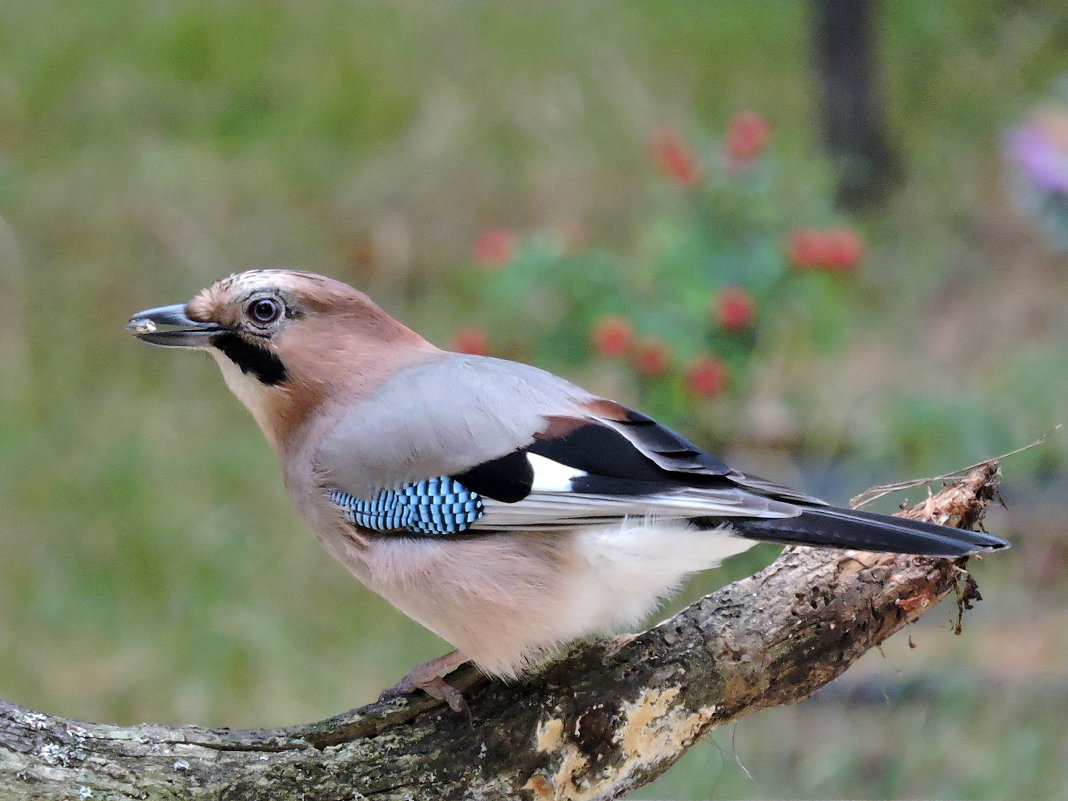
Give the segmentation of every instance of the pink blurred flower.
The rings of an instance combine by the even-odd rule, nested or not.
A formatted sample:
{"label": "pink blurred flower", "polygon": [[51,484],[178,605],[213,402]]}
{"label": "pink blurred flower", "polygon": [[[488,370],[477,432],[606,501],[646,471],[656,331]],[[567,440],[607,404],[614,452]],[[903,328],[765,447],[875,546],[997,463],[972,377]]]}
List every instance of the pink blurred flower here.
{"label": "pink blurred flower", "polygon": [[743,111],[734,115],[729,122],[724,147],[731,160],[740,166],[744,166],[763,152],[770,137],[771,129],[769,124],[763,116],[753,111]]}
{"label": "pink blurred flower", "polygon": [[617,315],[608,315],[597,320],[591,328],[590,339],[595,351],[604,356],[613,357],[620,357],[629,350],[634,340],[634,329],[630,322],[621,316]]}
{"label": "pink blurred flower", "polygon": [[516,243],[514,234],[508,229],[499,228],[486,230],[478,236],[473,247],[473,258],[478,265],[489,269],[505,267],[510,263],[515,253]]}
{"label": "pink blurred flower", "polygon": [[790,232],[788,238],[787,253],[790,263],[794,266],[801,269],[811,269],[820,267],[826,260],[826,238],[822,232],[812,228],[796,228]]}
{"label": "pink blurred flower", "polygon": [[735,286],[729,286],[722,289],[714,298],[714,313],[719,326],[724,330],[731,332],[741,331],[750,328],[755,321],[756,309],[756,304],[751,294],[745,289]]}
{"label": "pink blurred flower", "polygon": [[1008,158],[1031,182],[1040,191],[1054,193],[1068,193],[1068,152],[1049,129],[1040,117],[1028,124],[1012,130],[1007,136],[1005,150]]}
{"label": "pink blurred flower", "polygon": [[826,252],[823,267],[830,271],[851,271],[859,265],[863,256],[864,248],[863,242],[859,234],[853,229],[846,227],[840,227],[826,232]]}
{"label": "pink blurred flower", "polygon": [[670,346],[664,340],[657,338],[651,338],[640,342],[636,345],[632,354],[632,361],[636,370],[643,375],[652,376],[661,376],[669,369],[671,358]]}
{"label": "pink blurred flower", "polygon": [[650,148],[653,160],[657,168],[676,183],[686,188],[695,186],[699,177],[699,164],[696,156],[676,132],[668,128],[661,128],[652,137]]}
{"label": "pink blurred flower", "polygon": [[450,349],[457,352],[462,353],[483,356],[488,355],[490,351],[490,340],[483,330],[477,327],[471,326],[459,330],[454,333],[450,341]]}
{"label": "pink blurred flower", "polygon": [[685,374],[685,385],[690,394],[698,398],[710,398],[716,396],[726,389],[729,379],[727,369],[724,363],[715,356],[708,355],[700,358],[691,363]]}

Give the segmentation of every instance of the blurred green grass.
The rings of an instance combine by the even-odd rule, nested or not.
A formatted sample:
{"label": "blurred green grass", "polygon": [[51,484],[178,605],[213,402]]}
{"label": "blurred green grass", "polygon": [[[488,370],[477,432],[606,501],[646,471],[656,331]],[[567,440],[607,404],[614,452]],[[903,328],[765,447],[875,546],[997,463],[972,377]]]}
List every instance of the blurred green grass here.
{"label": "blurred green grass", "polygon": [[[465,310],[449,291],[478,231],[498,224],[525,230],[578,221],[603,245],[635,252],[638,223],[658,201],[646,148],[649,134],[663,123],[690,132],[715,128],[740,107],[767,114],[781,159],[820,159],[804,4],[546,2],[523,10],[507,4],[168,2],[0,3],[0,643],[0,696],[48,711],[85,719],[260,726],[319,718],[370,699],[410,666],[447,648],[359,586],[312,541],[288,506],[272,453],[206,359],[145,349],[121,330],[133,310],[178,301],[227,272],[254,266],[289,266],[334,274],[365,288],[391,310],[442,343]],[[840,501],[873,482],[937,473],[1031,440],[1060,420],[1068,392],[1065,267],[1014,216],[998,183],[998,136],[1067,67],[1068,23],[1059,2],[903,2],[884,6],[880,19],[889,121],[908,168],[904,185],[882,210],[861,221],[871,249],[861,280],[871,299],[859,339],[833,362],[795,365],[808,381],[804,399],[822,412],[809,464],[820,474],[849,451],[851,471],[821,491]],[[1045,519],[1000,517],[998,530],[1031,535],[1033,540],[976,568],[987,597],[957,642],[936,610],[922,649],[888,646],[893,671],[975,679],[930,703],[893,702],[861,710],[814,704],[762,714],[712,738],[642,797],[822,796],[1065,797],[1064,722],[1030,678],[1068,665],[1062,639],[1033,660],[994,646],[1015,621],[1064,620],[1062,507],[1051,505]],[[1029,484],[1062,469],[1068,449],[1064,438],[1007,466],[1010,498],[1033,499]],[[796,466],[776,453],[737,454],[784,482],[805,483]],[[690,587],[681,602],[772,557],[768,549]],[[984,690],[990,673],[1008,677],[1010,691]]]}

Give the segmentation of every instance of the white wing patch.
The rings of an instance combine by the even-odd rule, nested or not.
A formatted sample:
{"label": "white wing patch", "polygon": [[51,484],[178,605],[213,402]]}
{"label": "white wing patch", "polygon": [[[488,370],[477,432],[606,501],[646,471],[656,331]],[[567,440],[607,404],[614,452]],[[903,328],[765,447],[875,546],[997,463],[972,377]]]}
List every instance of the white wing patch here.
{"label": "white wing patch", "polygon": [[527,458],[533,469],[534,474],[531,492],[562,492],[567,493],[572,491],[572,482],[574,478],[587,476],[586,472],[533,453],[528,453]]}

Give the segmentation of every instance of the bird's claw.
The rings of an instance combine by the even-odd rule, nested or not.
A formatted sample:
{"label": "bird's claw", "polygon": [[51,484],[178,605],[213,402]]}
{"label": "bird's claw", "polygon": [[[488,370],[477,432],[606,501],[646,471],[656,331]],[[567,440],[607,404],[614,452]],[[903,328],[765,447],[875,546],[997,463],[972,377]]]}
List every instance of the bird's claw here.
{"label": "bird's claw", "polygon": [[466,712],[470,714],[467,704],[460,690],[445,681],[443,675],[465,661],[464,657],[457,652],[453,651],[419,666],[415,668],[394,686],[382,691],[378,701],[389,701],[412,693],[419,689],[434,699],[445,702],[453,712]]}
{"label": "bird's claw", "polygon": [[387,702],[411,694],[419,689],[431,697],[447,704],[453,712],[470,712],[461,692],[456,688],[449,684],[441,676],[420,680],[415,679],[411,676],[407,676],[397,684],[382,691],[379,698],[379,702]]}

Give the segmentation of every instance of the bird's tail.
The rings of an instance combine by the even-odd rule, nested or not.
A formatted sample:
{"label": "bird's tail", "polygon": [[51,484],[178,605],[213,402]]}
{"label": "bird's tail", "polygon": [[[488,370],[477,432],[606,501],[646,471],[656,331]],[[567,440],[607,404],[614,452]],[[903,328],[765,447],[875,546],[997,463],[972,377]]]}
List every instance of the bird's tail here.
{"label": "bird's tail", "polygon": [[944,557],[954,557],[1009,548],[1008,541],[983,533],[949,527],[916,520],[827,506],[823,507],[808,507],[798,516],[786,518],[701,518],[694,521],[701,529],[730,524],[738,536],[748,539],[786,544]]}

